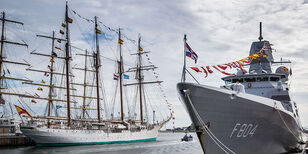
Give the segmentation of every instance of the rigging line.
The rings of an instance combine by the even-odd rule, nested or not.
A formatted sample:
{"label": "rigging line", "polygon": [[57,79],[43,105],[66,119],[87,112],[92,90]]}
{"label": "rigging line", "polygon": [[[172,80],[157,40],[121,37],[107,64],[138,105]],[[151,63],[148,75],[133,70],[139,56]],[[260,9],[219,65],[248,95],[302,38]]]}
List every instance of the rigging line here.
{"label": "rigging line", "polygon": [[[129,101],[128,100],[127,89],[125,86],[124,88],[123,92],[124,90],[124,95],[126,103],[125,102],[128,112],[129,113],[130,113]],[[128,118],[130,118],[129,116]],[[128,115],[129,115],[130,114],[128,114]]]}
{"label": "rigging line", "polygon": [[[168,112],[165,112],[168,110],[169,111],[168,108],[167,104],[165,107],[167,107],[166,109],[168,109],[166,110],[159,110],[159,108],[157,104],[154,105],[158,107],[156,108],[161,112],[159,112],[162,117],[163,117],[163,116],[161,111],[164,111],[164,113],[166,116],[167,118],[169,114],[168,113]],[[163,102],[165,103],[166,98],[162,97]],[[159,94],[159,91],[155,92],[158,94]],[[158,85],[157,84],[157,86],[158,86]],[[159,90],[159,87],[158,88]]]}
{"label": "rigging line", "polygon": [[135,121],[137,117],[135,117],[135,113],[137,112],[136,106],[137,108],[138,91],[139,89],[137,85],[136,85],[134,90],[135,96],[133,100],[134,102],[133,107],[134,115],[133,115],[135,119]]}
{"label": "rigging line", "polygon": [[99,85],[101,85],[100,89],[101,87],[101,91],[103,98],[102,97],[103,101],[102,102],[104,106],[105,114],[105,115],[107,119],[108,112],[107,105],[107,101],[108,103],[105,91],[105,90],[104,86],[105,88],[104,83],[102,79],[100,83],[102,83]]}
{"label": "rigging line", "polygon": [[289,127],[286,122],[283,118],[280,112],[280,111],[279,107],[276,103],[275,101],[275,107],[279,114],[280,118],[281,119],[288,130],[297,140],[297,141],[301,141],[301,139],[299,139]]}
{"label": "rigging line", "polygon": [[82,37],[83,35],[84,40],[86,40],[88,44],[91,44],[85,35],[84,36],[85,32],[84,34],[79,24],[77,19],[75,17],[71,11],[70,7],[69,9],[68,9],[70,13],[76,22],[76,24],[78,28],[81,33]]}
{"label": "rigging line", "polygon": [[[27,108],[28,109],[33,113],[36,114],[38,114],[28,106],[27,103],[21,103],[24,102],[26,102],[21,99],[21,98],[23,98],[19,96],[19,99],[16,100],[21,104],[24,104]],[[23,101],[21,102],[20,100],[21,100]]]}
{"label": "rigging line", "polygon": [[[22,103],[23,102],[25,105],[27,106],[27,108],[31,110],[31,112],[34,112],[36,114],[36,112],[32,110],[27,104],[27,103],[24,103],[24,102],[27,102],[23,100],[23,98],[21,96],[18,96],[19,99],[17,99],[17,100],[19,103]],[[19,99],[21,99],[19,100]],[[20,100],[22,100],[20,101]],[[23,101],[21,102],[21,101]],[[26,92],[27,93],[27,92]],[[31,95],[31,94],[30,95]]]}
{"label": "rigging line", "polygon": [[[157,102],[155,103],[154,104],[154,108],[155,106],[157,110],[155,111],[157,111],[156,114],[158,112],[162,118],[163,117],[164,117],[162,112],[160,111],[164,111],[164,113],[166,116],[167,118],[168,116],[168,112],[167,114],[166,110],[160,110],[159,106],[158,106]],[[153,97],[151,93],[150,94],[149,92],[150,97],[154,98]],[[166,98],[162,97],[163,100]],[[157,94],[160,92],[155,93]]]}
{"label": "rigging line", "polygon": [[73,48],[81,51],[86,51],[86,49],[82,49],[76,46],[72,45],[69,45]]}
{"label": "rigging line", "polygon": [[[150,98],[152,96],[148,96],[150,95],[148,94],[146,88],[145,90],[145,86],[143,86],[144,96],[145,94],[145,99],[143,100],[146,100],[146,96],[148,101],[149,100],[148,102],[150,102]],[[149,104],[151,109],[153,110],[151,111],[155,111],[152,105],[152,103],[146,103]],[[147,101],[143,101],[145,102]],[[157,109],[158,109],[158,108],[157,107]]]}
{"label": "rigging line", "polygon": [[200,84],[194,76],[185,68],[185,69],[191,76],[196,82],[200,85]]}
{"label": "rigging line", "polygon": [[12,103],[9,103],[10,111],[11,109],[11,113],[12,119],[14,115],[12,107]]}
{"label": "rigging line", "polygon": [[[187,97],[192,108],[199,121],[206,132],[215,143],[218,146],[226,153],[230,153],[228,152],[220,146],[223,146],[232,153],[235,154],[235,152],[234,152],[225,145],[212,133],[208,127],[203,121],[193,104],[190,98],[189,92],[188,90],[185,94],[186,98]],[[217,142],[217,141],[220,143],[219,145]]]}
{"label": "rigging line", "polygon": [[[113,54],[116,60],[117,58],[117,53],[116,55],[117,50],[113,49],[114,46],[112,45],[111,44],[112,41],[106,41],[106,43],[105,43],[113,53]],[[115,37],[117,36],[112,36]],[[113,43],[114,43],[114,42],[113,41]]]}
{"label": "rigging line", "polygon": [[[148,107],[146,100],[145,101],[145,96],[143,96],[144,104],[144,105],[146,116],[147,121],[149,121],[149,116],[148,109],[147,105]],[[142,86],[142,92],[144,95],[145,91],[144,93],[145,89],[143,85]]]}
{"label": "rigging line", "polygon": [[114,116],[115,111],[114,113],[115,107],[115,103],[118,89],[119,85],[117,81],[116,82],[116,87],[114,93],[113,101],[112,104],[113,102],[112,107],[112,113],[110,114],[113,114],[112,118],[113,120],[113,118],[115,115]]}

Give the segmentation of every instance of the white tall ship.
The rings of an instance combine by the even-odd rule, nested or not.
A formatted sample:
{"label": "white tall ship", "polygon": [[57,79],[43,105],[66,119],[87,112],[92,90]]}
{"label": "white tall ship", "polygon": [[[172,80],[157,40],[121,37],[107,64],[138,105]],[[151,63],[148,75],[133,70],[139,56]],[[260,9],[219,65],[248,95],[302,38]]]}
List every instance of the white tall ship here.
{"label": "white tall ship", "polygon": [[[102,33],[99,29],[96,16],[94,19],[95,23],[95,30],[96,50],[92,55],[87,52],[78,55],[85,56],[85,68],[74,68],[84,71],[84,83],[71,83],[72,75],[70,71],[70,63],[72,58],[70,50],[71,47],[69,35],[69,26],[72,20],[68,15],[68,6],[66,5],[65,23],[61,25],[66,29],[59,31],[67,38],[56,38],[54,32],[52,36],[47,36],[37,35],[52,40],[52,50],[50,54],[45,54],[34,52],[32,54],[51,58],[49,66],[50,70],[44,74],[49,74],[49,85],[30,82],[25,83],[40,86],[45,86],[49,88],[48,103],[46,109],[46,115],[38,116],[33,116],[33,120],[30,120],[22,125],[21,130],[24,134],[34,140],[38,145],[47,146],[60,146],[71,145],[94,144],[122,143],[133,142],[155,141],[159,130],[165,123],[171,119],[171,112],[165,120],[159,121],[154,119],[155,110],[153,113],[153,122],[143,114],[147,111],[144,85],[161,83],[163,81],[144,81],[143,70],[153,70],[157,68],[152,65],[146,66],[142,65],[142,55],[146,53],[140,45],[140,38],[139,36],[137,53],[133,54],[137,56],[136,67],[131,68],[126,71],[124,69],[122,49],[123,42],[120,29],[117,31],[118,35],[118,40],[119,58],[117,62],[117,73],[113,75],[117,81],[115,93],[119,95],[118,99],[120,103],[119,108],[118,117],[113,112],[110,119],[102,118],[102,108],[101,102],[104,101],[102,93],[102,86],[100,80],[100,69],[101,65],[98,36]],[[138,113],[139,117],[134,111],[134,115],[128,112],[129,115],[124,115],[124,107],[126,99],[124,100],[125,90],[129,86],[136,86],[135,108],[139,107]],[[55,41],[61,42],[65,42],[65,55],[61,56],[54,53]],[[60,59],[65,60],[65,72],[61,73],[54,69],[54,61]],[[128,77],[124,72],[134,72],[137,83],[130,83],[124,84],[123,79]],[[53,80],[55,75],[64,76],[66,85],[62,87],[56,86]],[[56,98],[54,92],[57,88],[66,90],[64,99]],[[84,88],[82,96],[76,95],[70,91],[77,90],[70,85],[82,86]],[[83,98],[83,104],[78,107],[75,102],[70,99],[73,97]],[[92,73],[94,79],[93,84],[89,84],[86,79],[88,73]],[[67,109],[66,116],[61,116],[57,111],[58,108]],[[95,108],[89,106],[88,100],[96,100]],[[93,62],[92,69],[87,67],[87,62],[91,57]],[[73,116],[71,109],[81,111],[79,116]],[[90,117],[88,111],[95,111],[96,118]],[[96,96],[90,95],[90,88],[94,89]],[[66,103],[66,106],[57,105],[56,102],[61,102]],[[39,70],[31,69],[27,71],[44,72]]]}

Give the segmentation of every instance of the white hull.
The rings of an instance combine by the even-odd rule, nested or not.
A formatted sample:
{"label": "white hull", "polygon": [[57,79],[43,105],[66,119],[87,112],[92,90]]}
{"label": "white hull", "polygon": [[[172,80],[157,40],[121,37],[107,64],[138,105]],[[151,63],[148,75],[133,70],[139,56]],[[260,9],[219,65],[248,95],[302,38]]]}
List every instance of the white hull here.
{"label": "white hull", "polygon": [[30,129],[24,128],[21,129],[24,134],[29,137],[33,139],[37,144],[42,145],[70,145],[93,144],[101,144],[116,143],[139,142],[148,141],[152,141],[156,140],[160,126],[156,126],[150,130],[144,129],[140,131],[136,132],[132,132],[128,130],[125,130],[119,133],[108,133],[102,130],[84,130],[64,129],[42,128],[35,128]]}

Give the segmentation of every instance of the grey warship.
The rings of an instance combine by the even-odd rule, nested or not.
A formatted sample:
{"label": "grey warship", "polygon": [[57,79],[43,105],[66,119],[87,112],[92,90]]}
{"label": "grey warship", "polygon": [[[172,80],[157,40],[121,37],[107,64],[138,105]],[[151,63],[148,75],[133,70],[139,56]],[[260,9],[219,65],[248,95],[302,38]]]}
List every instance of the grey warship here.
{"label": "grey warship", "polygon": [[303,138],[303,128],[301,124],[296,103],[290,99],[288,81],[290,71],[286,67],[282,66],[279,67],[272,73],[272,64],[275,63],[272,53],[272,49],[269,41],[263,40],[262,35],[262,25],[260,22],[260,36],[258,41],[252,43],[249,55],[255,54],[262,49],[262,47],[267,46],[266,56],[259,59],[251,59],[248,73],[243,73],[241,69],[234,75],[227,76],[221,79],[226,83],[220,87],[215,87],[187,82],[183,81],[177,84],[178,93],[188,112],[195,128],[203,149],[204,153],[210,154],[231,153],[236,153],[243,154],[247,153],[254,154],[267,153],[271,154],[276,153],[285,153],[300,152],[304,143]]}

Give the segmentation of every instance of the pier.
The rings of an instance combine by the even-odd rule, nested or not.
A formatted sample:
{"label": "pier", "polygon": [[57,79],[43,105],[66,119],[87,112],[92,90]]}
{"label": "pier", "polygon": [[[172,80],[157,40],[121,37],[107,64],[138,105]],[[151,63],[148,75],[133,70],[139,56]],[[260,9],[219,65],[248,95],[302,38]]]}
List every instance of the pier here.
{"label": "pier", "polygon": [[35,142],[29,138],[23,135],[19,136],[0,136],[0,146],[26,146],[35,145]]}

